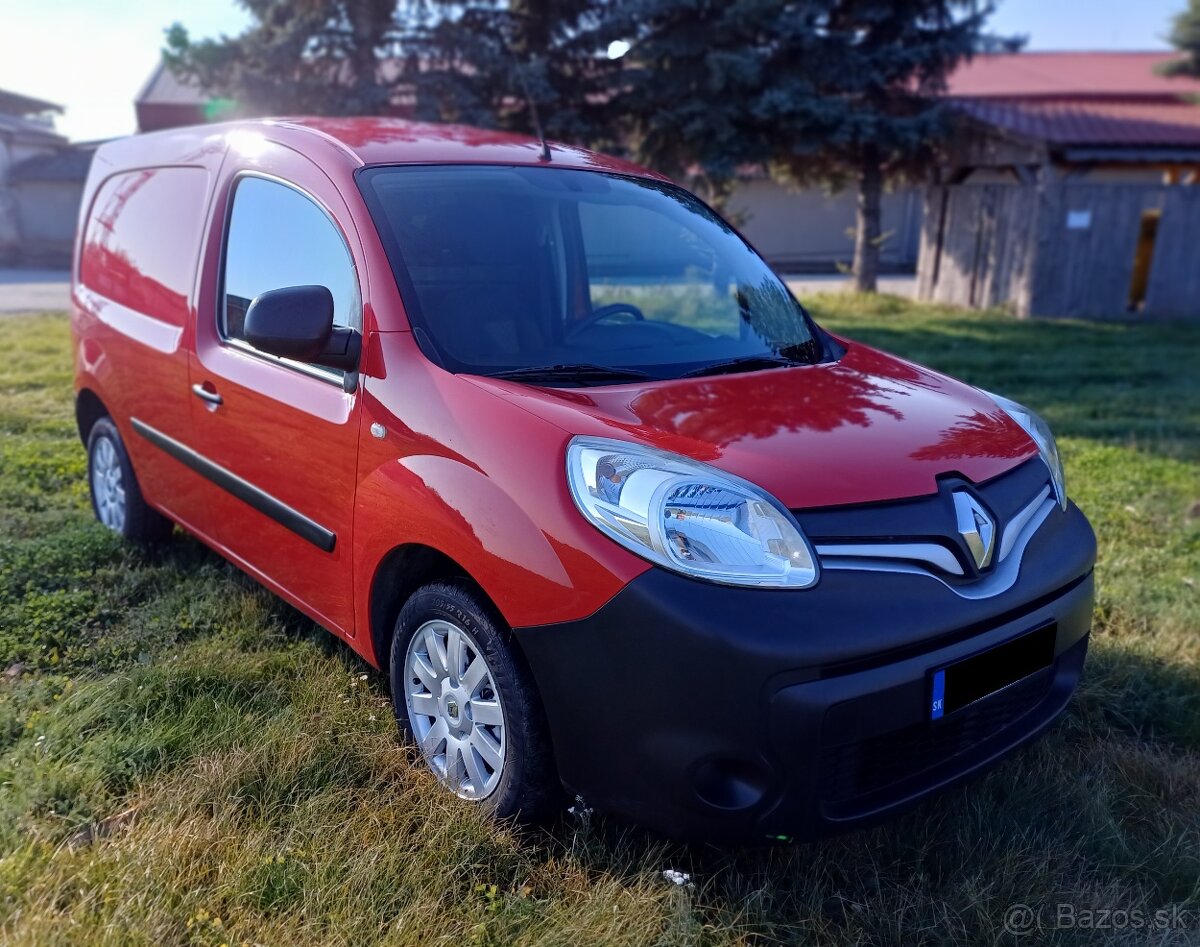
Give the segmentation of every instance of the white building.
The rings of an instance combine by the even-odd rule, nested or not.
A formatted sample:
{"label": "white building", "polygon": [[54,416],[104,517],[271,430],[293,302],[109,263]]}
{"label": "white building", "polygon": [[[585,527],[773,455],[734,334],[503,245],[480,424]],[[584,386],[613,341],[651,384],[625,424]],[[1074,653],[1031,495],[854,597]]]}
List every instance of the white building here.
{"label": "white building", "polygon": [[0,266],[13,264],[65,266],[69,263],[81,196],[94,145],[72,145],[54,130],[54,116],[63,112],[61,105],[0,89]]}

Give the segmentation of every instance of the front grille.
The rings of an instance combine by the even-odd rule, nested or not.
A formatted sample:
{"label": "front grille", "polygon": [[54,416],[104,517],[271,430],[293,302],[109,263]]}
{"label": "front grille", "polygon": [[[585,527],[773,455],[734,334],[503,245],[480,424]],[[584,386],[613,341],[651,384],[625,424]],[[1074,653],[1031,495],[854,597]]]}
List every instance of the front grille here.
{"label": "front grille", "polygon": [[865,796],[882,791],[934,769],[942,768],[954,758],[1005,730],[1034,707],[1048,693],[1054,670],[1047,668],[936,723],[925,722],[849,744],[825,747],[822,754],[821,796],[824,802],[844,805]]}
{"label": "front grille", "polygon": [[978,579],[978,571],[964,537],[959,533],[952,493],[963,489],[980,501],[994,519],[999,537],[1007,525],[1048,485],[1048,470],[1040,458],[1035,457],[984,483],[972,484],[957,475],[939,477],[937,493],[901,500],[837,507],[792,510],[813,546],[875,545],[901,543],[934,544],[953,554],[966,574],[934,568],[938,575],[951,583],[972,583]]}

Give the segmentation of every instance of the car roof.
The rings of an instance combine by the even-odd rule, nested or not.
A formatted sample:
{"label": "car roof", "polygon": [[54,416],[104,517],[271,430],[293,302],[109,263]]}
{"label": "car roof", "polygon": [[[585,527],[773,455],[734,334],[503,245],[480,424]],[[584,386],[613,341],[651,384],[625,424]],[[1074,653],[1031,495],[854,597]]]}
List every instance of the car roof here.
{"label": "car roof", "polygon": [[91,171],[98,179],[108,173],[165,164],[201,164],[217,167],[226,151],[242,152],[252,157],[258,141],[273,141],[312,158],[337,180],[361,167],[397,164],[459,164],[522,165],[582,169],[669,180],[661,175],[622,159],[556,142],[549,142],[550,161],[545,160],[542,142],[532,137],[459,125],[416,122],[386,117],[290,117],[239,121],[176,128],[115,139],[100,146]]}
{"label": "car roof", "polygon": [[537,138],[502,131],[482,129],[464,125],[417,122],[385,117],[301,117],[238,124],[246,128],[261,125],[315,132],[333,139],[354,154],[363,165],[403,163],[496,163],[530,165],[548,164],[657,176],[633,163],[578,147],[549,141],[550,162],[544,160],[542,144]]}

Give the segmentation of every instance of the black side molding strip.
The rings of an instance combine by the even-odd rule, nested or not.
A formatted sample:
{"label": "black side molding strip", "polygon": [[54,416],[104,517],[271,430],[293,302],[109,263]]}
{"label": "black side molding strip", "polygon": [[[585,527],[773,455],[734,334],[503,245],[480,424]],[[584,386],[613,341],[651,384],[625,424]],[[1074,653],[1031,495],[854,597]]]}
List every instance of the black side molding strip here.
{"label": "black side molding strip", "polygon": [[164,434],[136,418],[131,418],[132,427],[139,435],[202,476],[309,542],[326,552],[332,552],[336,542],[336,534],[303,514],[223,467],[215,463],[184,444]]}

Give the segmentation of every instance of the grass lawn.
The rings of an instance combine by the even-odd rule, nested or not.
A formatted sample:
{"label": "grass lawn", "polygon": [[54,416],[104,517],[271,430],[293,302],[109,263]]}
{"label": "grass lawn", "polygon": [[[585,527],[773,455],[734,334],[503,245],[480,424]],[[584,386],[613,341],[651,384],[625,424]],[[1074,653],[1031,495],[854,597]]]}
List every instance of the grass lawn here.
{"label": "grass lawn", "polygon": [[[1045,739],[981,779],[886,826],[817,844],[733,851],[675,846],[583,813],[536,832],[490,826],[465,804],[446,799],[397,743],[383,680],[323,632],[183,534],[150,553],[124,545],[93,522],[87,506],[83,451],[73,425],[67,322],[61,315],[0,318],[0,942],[8,944],[544,944],[997,944],[1200,943],[1200,332],[1197,327],[1017,322],[1006,317],[922,309],[897,299],[813,299],[812,310],[830,327],[1026,402],[1044,413],[1061,438],[1070,493],[1091,518],[1100,539],[1098,603],[1085,681],[1067,716]],[[1004,932],[1005,912],[1016,903],[1042,910],[1043,930],[1021,939]],[[1130,917],[1108,916],[1106,930],[1084,929],[1090,910],[1135,909],[1160,930],[1121,930]],[[690,888],[664,881],[664,868],[690,873]],[[1077,925],[1054,928],[1061,903]]]}

